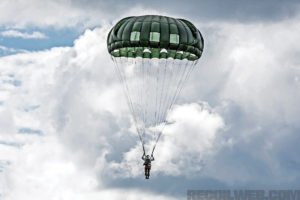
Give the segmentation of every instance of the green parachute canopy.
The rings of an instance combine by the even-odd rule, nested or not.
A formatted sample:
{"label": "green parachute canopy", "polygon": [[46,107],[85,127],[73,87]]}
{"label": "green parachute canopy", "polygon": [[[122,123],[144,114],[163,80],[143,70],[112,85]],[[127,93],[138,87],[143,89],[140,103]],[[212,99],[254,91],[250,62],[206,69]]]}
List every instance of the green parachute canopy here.
{"label": "green parachute canopy", "polygon": [[204,41],[200,32],[192,23],[187,20],[155,15],[146,15],[142,16],[128,17],[121,20],[112,28],[107,37],[107,46],[110,54],[115,57],[129,57],[136,58],[134,57],[151,58],[172,58],[181,60],[186,59],[192,61],[200,58],[204,47]]}

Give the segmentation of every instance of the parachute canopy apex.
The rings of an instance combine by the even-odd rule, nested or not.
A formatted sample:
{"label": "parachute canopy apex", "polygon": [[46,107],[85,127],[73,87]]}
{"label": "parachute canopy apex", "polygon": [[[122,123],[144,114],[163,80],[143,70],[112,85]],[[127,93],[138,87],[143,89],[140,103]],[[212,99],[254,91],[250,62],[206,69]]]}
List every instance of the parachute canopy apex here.
{"label": "parachute canopy apex", "polygon": [[147,15],[143,16],[138,16],[128,17],[121,20],[112,28],[107,37],[107,46],[110,54],[115,57],[132,57],[155,58],[167,58],[195,60],[200,59],[204,45],[204,41],[200,32],[192,23],[187,20],[155,15]]}

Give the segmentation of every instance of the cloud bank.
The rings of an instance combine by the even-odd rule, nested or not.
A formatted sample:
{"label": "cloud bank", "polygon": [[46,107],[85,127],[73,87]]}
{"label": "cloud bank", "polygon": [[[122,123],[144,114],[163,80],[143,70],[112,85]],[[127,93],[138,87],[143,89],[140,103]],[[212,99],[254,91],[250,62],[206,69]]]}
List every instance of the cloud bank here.
{"label": "cloud bank", "polygon": [[197,188],[213,184],[221,187],[238,186],[294,186],[299,184],[299,153],[297,141],[299,140],[299,72],[299,47],[296,42],[300,32],[298,19],[289,19],[284,21],[261,24],[222,23],[198,24],[205,38],[205,52],[177,104],[169,114],[167,119],[171,122],[165,129],[165,133],[157,148],[158,153],[154,163],[150,183],[143,182],[143,172],[140,147],[120,85],[114,73],[113,64],[106,50],[106,36],[109,29],[108,25],[87,31],[74,42],[74,46],[54,48],[44,51],[23,53],[0,58],[0,143],[1,195],[8,199],[59,199],[105,198],[116,199],[124,198],[131,199],[173,199],[184,198],[186,187]]}
{"label": "cloud bank", "polygon": [[34,26],[43,28],[51,26],[56,28],[75,27],[83,28],[97,26],[106,23],[108,19],[110,22],[129,15],[141,15],[149,13],[159,13],[163,15],[169,14],[175,17],[181,17],[199,20],[208,23],[214,21],[243,21],[241,22],[278,21],[293,18],[297,15],[299,8],[299,2],[296,0],[289,0],[284,2],[277,0],[266,0],[264,1],[254,0],[250,2],[244,0],[239,2],[232,0],[220,3],[218,0],[208,1],[189,0],[189,2],[181,1],[163,1],[154,0],[150,2],[144,1],[131,0],[126,2],[119,0],[110,1],[84,0],[54,0],[47,2],[42,2],[37,0],[17,1],[3,0],[0,4],[0,24],[9,27],[17,27],[21,28]]}

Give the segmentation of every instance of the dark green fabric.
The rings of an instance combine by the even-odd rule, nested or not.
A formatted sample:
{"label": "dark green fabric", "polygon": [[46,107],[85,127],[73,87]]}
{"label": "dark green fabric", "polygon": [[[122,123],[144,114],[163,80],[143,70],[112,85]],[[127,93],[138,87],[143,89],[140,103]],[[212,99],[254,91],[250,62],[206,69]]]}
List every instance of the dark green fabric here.
{"label": "dark green fabric", "polygon": [[[196,60],[200,58],[204,47],[204,40],[199,30],[189,21],[182,19],[175,19],[170,17],[153,15],[145,15],[147,16],[128,17],[121,20],[112,28],[107,37],[107,46],[110,54],[115,57],[136,57],[138,56],[148,58],[167,58],[171,57],[177,59],[181,59]],[[160,52],[162,49],[166,49],[169,53]],[[151,52],[151,53],[143,51],[148,48]]]}

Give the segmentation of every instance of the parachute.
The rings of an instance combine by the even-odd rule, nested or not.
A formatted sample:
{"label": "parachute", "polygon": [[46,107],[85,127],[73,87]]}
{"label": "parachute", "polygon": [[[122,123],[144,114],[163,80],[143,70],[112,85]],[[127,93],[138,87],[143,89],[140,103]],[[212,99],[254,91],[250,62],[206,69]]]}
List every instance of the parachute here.
{"label": "parachute", "polygon": [[199,30],[189,21],[182,19],[175,19],[170,17],[153,15],[146,15],[144,16],[128,17],[121,20],[110,30],[107,39],[107,47],[112,59],[115,64],[115,70],[123,86],[127,101],[144,153],[149,152],[152,156],[160,137],[167,122],[166,117],[179,95],[185,83],[203,52],[204,42],[203,38]]}

